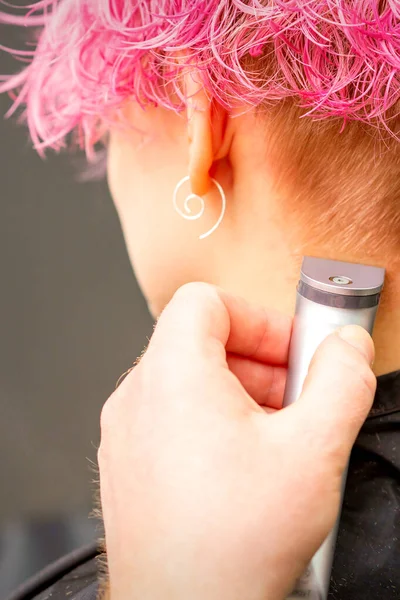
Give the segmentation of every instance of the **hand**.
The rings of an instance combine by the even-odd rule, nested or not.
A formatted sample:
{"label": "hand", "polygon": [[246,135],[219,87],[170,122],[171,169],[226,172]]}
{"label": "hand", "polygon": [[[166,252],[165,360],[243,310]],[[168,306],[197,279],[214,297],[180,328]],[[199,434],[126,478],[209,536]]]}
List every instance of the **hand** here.
{"label": "hand", "polygon": [[371,407],[377,382],[370,368],[374,352],[371,337],[360,327],[350,326],[327,338],[316,352],[300,399],[293,405],[280,411],[284,391],[291,319],[276,313],[253,307],[207,284],[190,284],[180,289],[162,314],[145,356],[106,403],[101,418],[102,438],[99,453],[100,480],[112,600],[280,600],[286,596],[334,524],[339,506],[341,477],[358,432]]}

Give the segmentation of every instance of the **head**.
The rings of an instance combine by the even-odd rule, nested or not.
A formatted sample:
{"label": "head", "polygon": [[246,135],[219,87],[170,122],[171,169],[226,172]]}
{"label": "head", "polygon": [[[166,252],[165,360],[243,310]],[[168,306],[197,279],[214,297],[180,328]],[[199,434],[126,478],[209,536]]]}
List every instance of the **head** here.
{"label": "head", "polygon": [[[178,287],[188,281],[208,281],[261,302],[267,299],[290,312],[295,296],[282,300],[287,281],[296,278],[302,255],[308,254],[381,265],[394,272],[400,259],[400,157],[398,108],[400,96],[400,11],[391,0],[286,1],[194,0],[40,0],[35,12],[24,18],[2,15],[1,21],[39,26],[38,42],[29,67],[3,84],[1,89],[18,91],[17,107],[23,105],[34,144],[40,153],[48,147],[61,150],[67,143],[85,148],[90,161],[95,160],[95,144],[104,143],[108,149],[108,179],[134,269],[153,313],[157,315]],[[190,178],[178,189],[177,202],[185,212],[185,199],[191,192],[204,199],[205,209],[200,219],[186,220],[172,208],[174,188],[185,175]],[[198,239],[218,221],[222,207],[221,196],[212,178],[218,181],[226,194],[226,212],[220,227],[206,238]],[[202,208],[200,198],[190,199],[191,217]]]}

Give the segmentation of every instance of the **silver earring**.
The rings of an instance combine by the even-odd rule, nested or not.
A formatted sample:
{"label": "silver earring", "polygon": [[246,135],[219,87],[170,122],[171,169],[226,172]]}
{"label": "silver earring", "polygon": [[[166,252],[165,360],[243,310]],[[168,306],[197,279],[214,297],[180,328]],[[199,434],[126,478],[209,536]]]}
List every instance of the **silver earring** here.
{"label": "silver earring", "polygon": [[[186,181],[190,180],[190,176],[186,176],[178,182],[174,190],[173,199],[174,208],[180,216],[187,220],[198,220],[203,215],[205,208],[205,202],[203,197],[196,195],[198,194],[190,193],[186,198],[183,207],[184,207],[184,211],[180,209],[177,203],[177,194],[180,188]],[[222,202],[222,208],[221,213],[217,222],[209,231],[199,236],[199,239],[204,239],[213,233],[220,225],[224,217],[226,209],[226,197],[222,186],[213,178],[211,178],[212,182],[216,185],[220,193]],[[192,213],[189,204],[192,199],[196,199],[200,204],[200,210],[196,213]]]}

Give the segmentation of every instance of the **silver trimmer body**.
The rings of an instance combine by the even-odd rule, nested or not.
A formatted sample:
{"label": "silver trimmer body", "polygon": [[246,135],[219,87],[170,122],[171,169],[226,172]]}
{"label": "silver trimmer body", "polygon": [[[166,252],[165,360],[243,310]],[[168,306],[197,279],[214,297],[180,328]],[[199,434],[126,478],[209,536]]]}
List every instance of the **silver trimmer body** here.
{"label": "silver trimmer body", "polygon": [[[310,362],[319,344],[330,334],[340,327],[350,324],[360,325],[372,334],[385,274],[385,270],[381,268],[309,257],[304,257],[297,293],[296,308],[289,354],[289,362],[288,375],[284,398],[284,407],[299,399]],[[309,600],[327,600],[331,571],[338,527],[339,518],[335,527],[313,558],[304,575],[297,582],[294,590],[286,600],[305,598]],[[344,476],[343,489],[345,485]]]}

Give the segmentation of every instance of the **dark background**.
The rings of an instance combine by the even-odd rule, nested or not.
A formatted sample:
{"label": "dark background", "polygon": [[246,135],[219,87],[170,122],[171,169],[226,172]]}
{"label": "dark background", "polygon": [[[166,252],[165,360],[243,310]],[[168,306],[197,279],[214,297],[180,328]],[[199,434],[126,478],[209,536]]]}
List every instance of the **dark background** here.
{"label": "dark background", "polygon": [[[102,405],[114,388],[117,380],[140,353],[151,330],[152,322],[131,271],[118,220],[105,182],[77,183],[78,169],[71,154],[56,156],[50,152],[43,162],[31,148],[26,129],[13,119],[5,121],[2,117],[11,103],[7,97],[0,96],[0,434],[0,598],[22,580],[44,564],[68,550],[93,539],[96,534],[96,522],[88,517],[92,502],[94,471],[99,434],[99,416]],[[0,28],[0,44],[21,47],[21,31],[5,26]],[[0,73],[9,73],[15,66],[6,54],[0,52]]]}

